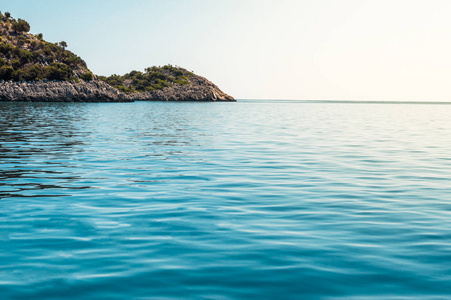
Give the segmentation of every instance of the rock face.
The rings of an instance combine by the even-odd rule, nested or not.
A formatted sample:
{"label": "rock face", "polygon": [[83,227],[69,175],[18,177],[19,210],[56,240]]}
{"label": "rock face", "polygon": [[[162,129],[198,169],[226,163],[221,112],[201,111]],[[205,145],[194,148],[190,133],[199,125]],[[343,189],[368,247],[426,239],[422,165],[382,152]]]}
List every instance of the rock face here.
{"label": "rock face", "polygon": [[86,82],[82,81],[78,83],[72,83],[65,81],[47,81],[25,82],[18,82],[6,81],[0,82],[0,101],[35,101],[58,102],[129,102],[133,101],[127,96],[104,82],[95,80],[96,81]]}
{"label": "rock face", "polygon": [[127,98],[132,100],[151,101],[202,101],[206,102],[211,101],[235,101],[235,99],[221,91],[217,86],[205,78],[194,74],[188,77],[189,84],[185,85],[174,85],[170,87],[166,87],[160,90],[135,93],[127,95]]}
{"label": "rock face", "polygon": [[127,94],[121,92],[103,81],[95,80],[89,82],[81,81],[78,83],[72,83],[65,81],[46,81],[24,82],[0,81],[0,101],[27,101],[60,102],[122,102],[145,101],[198,101],[202,102],[217,101],[235,101],[235,99],[221,91],[216,85],[201,76],[195,75],[191,75],[188,80],[190,84],[184,85],[174,85],[170,87],[166,87],[160,90]]}

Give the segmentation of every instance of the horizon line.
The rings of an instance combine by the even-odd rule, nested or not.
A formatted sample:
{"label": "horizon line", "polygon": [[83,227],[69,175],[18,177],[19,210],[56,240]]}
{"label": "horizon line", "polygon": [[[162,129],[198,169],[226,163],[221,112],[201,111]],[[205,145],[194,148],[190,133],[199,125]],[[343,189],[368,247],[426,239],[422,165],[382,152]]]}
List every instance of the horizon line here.
{"label": "horizon line", "polygon": [[435,100],[431,101],[423,100],[310,100],[288,99],[267,99],[257,98],[253,99],[247,98],[234,98],[238,101],[256,101],[254,100],[263,101],[269,101],[284,102],[282,101],[291,102],[316,103],[347,103],[354,104],[352,103],[359,104],[442,104],[451,105],[451,101],[439,101]]}

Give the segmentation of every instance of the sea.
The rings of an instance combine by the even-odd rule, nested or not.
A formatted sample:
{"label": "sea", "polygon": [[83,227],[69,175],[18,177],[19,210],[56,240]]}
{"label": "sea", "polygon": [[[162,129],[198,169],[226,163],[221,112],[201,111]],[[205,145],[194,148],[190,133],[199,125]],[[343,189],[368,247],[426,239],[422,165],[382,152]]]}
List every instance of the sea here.
{"label": "sea", "polygon": [[446,103],[410,103],[256,100],[239,100],[235,103],[182,103],[160,102],[110,103],[0,103],[0,299],[451,299],[451,105]]}

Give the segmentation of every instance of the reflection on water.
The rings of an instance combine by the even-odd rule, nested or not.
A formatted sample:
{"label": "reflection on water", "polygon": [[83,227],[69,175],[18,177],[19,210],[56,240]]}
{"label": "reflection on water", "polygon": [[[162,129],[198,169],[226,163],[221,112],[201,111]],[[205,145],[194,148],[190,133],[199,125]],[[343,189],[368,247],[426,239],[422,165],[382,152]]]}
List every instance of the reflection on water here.
{"label": "reflection on water", "polygon": [[[83,122],[83,108],[64,104],[21,103],[17,104],[7,103],[0,105],[0,160],[2,164],[0,171],[0,197],[27,197],[27,191],[34,190],[46,190],[60,188],[66,188],[64,183],[76,180],[79,176],[71,173],[69,161],[70,157],[76,153],[83,151],[83,140],[86,135],[83,131],[79,131],[77,122]],[[49,194],[41,194],[33,196],[52,196]]]}
{"label": "reflection on water", "polygon": [[451,294],[451,205],[449,194],[451,183],[451,160],[448,153],[451,143],[451,105],[316,103],[260,101],[243,101],[236,103],[9,103],[0,103],[0,240],[4,251],[0,252],[0,299],[54,299],[205,298],[209,299],[266,298],[302,299],[333,298],[449,298]]}

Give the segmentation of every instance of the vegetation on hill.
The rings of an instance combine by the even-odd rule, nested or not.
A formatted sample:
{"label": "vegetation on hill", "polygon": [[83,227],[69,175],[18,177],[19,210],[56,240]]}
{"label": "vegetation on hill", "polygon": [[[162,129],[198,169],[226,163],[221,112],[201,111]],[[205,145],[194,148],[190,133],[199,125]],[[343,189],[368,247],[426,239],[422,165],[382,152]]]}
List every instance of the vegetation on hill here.
{"label": "vegetation on hill", "polygon": [[82,59],[70,51],[65,50],[67,43],[63,41],[59,43],[51,43],[44,40],[42,34],[35,35],[29,34],[30,26],[27,21],[20,19],[13,19],[8,11],[4,14],[0,13],[0,80],[11,81],[34,81],[47,80],[70,81],[77,81],[81,79],[88,81],[93,79],[93,76]]}
{"label": "vegetation on hill", "polygon": [[194,74],[180,67],[175,67],[171,65],[166,65],[162,67],[155,67],[146,68],[145,72],[133,71],[122,76],[114,74],[108,77],[103,76],[99,76],[99,79],[104,81],[119,90],[128,94],[139,92],[158,90],[175,85],[185,85],[189,84],[188,77]]}
{"label": "vegetation on hill", "polygon": [[[22,19],[15,19],[7,12],[3,14],[0,11],[0,81],[9,81],[0,85],[0,101],[5,99],[15,101],[20,93],[22,99],[28,100],[55,99],[52,95],[48,95],[46,86],[52,86],[54,91],[58,91],[56,99],[72,101],[79,98],[85,99],[103,99],[124,100],[145,99],[171,101],[233,101],[233,98],[225,94],[209,81],[182,68],[170,65],[146,68],[144,72],[132,71],[124,75],[96,76],[92,74],[83,60],[72,52],[68,51],[66,42],[52,43],[45,41],[41,33],[36,35],[30,34],[30,26],[28,22]],[[73,88],[69,90],[68,86],[81,86],[82,90],[74,94]],[[89,84],[70,84],[81,81],[94,81]],[[59,83],[41,82],[49,80],[60,81]],[[16,91],[11,91],[11,87],[15,87]],[[118,90],[128,94],[118,93]],[[39,87],[34,91],[32,87]]]}

